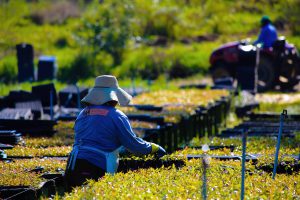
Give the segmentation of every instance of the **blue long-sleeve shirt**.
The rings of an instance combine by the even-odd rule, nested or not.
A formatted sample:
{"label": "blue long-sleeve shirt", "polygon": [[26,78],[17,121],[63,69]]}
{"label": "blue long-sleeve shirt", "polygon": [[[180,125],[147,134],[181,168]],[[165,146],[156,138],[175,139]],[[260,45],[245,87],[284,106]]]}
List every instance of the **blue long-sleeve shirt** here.
{"label": "blue long-sleeve shirt", "polygon": [[272,24],[268,24],[261,28],[261,30],[260,34],[258,38],[254,43],[255,44],[263,43],[263,48],[267,48],[272,46],[272,45],[277,39],[277,34],[276,29]]}
{"label": "blue long-sleeve shirt", "polygon": [[[132,129],[128,119],[126,115],[121,111],[109,106],[89,106],[82,110],[76,119],[74,128],[75,130],[75,139],[74,146],[79,144],[96,148],[107,152],[111,152],[122,146],[126,148],[130,151],[136,154],[149,154],[152,149],[151,144],[136,136]],[[93,164],[106,170],[106,161],[105,157],[98,154],[94,152],[86,150],[80,150],[78,153],[77,158],[81,159],[85,159]]]}

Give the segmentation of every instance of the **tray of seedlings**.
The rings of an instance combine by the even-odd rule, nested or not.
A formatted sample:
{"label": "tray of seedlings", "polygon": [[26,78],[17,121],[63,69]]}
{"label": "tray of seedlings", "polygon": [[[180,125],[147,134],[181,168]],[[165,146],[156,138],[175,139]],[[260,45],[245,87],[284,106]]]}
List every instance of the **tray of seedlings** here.
{"label": "tray of seedlings", "polygon": [[[240,138],[230,138],[210,137],[208,138],[194,138],[186,147],[171,154],[165,156],[160,159],[156,159],[154,155],[138,157],[130,155],[122,155],[119,164],[119,172],[112,176],[108,174],[98,181],[89,181],[88,185],[77,189],[70,193],[63,193],[63,181],[62,176],[67,160],[48,157],[49,158],[15,159],[3,162],[2,169],[10,169],[5,174],[12,176],[13,172],[18,172],[18,174],[24,174],[24,179],[22,187],[19,183],[10,183],[9,180],[14,180],[14,178],[7,178],[6,183],[13,187],[21,187],[14,195],[20,195],[21,189],[28,190],[28,194],[21,198],[36,196],[47,196],[56,192],[56,198],[68,198],[77,199],[94,197],[101,193],[101,198],[116,198],[120,199],[137,198],[166,198],[166,194],[169,198],[201,198],[203,194],[204,188],[206,188],[206,195],[210,198],[239,198],[240,194],[240,184],[241,180],[240,176],[242,169],[241,165],[242,155],[242,142]],[[276,179],[272,179],[272,167],[268,169],[264,166],[271,166],[274,160],[275,149],[277,140],[276,138],[254,137],[247,138],[247,151],[245,175],[246,184],[245,195],[250,198],[258,198],[267,191],[270,197],[290,198],[296,197],[293,191],[297,191],[300,176],[297,166],[299,163],[295,155],[299,154],[299,137],[296,133],[296,138],[282,138],[280,152],[279,161]],[[41,148],[45,146],[46,140],[35,140],[38,138],[27,138],[27,144],[31,146]],[[142,127],[155,128],[157,124],[149,124],[136,121],[131,121],[134,128]],[[41,183],[49,181],[48,186],[41,189]],[[55,141],[54,139],[52,145],[66,145]],[[68,130],[71,125],[58,129],[60,130]],[[29,185],[26,185],[26,178],[32,180]],[[124,193],[124,188],[131,188],[126,190],[126,195],[122,196]],[[149,192],[140,192],[144,188]],[[113,182],[114,188],[110,187]],[[8,166],[11,163],[14,167]],[[206,159],[206,164],[202,161]]]}
{"label": "tray of seedlings", "polygon": [[61,123],[56,126],[56,129],[59,131],[52,137],[36,137],[24,136],[21,144],[15,145],[13,149],[9,149],[5,150],[8,159],[23,159],[35,157],[40,157],[38,158],[47,157],[63,157],[61,158],[67,157],[71,150],[74,140],[74,133],[72,129],[74,123],[68,122],[70,123]]}
{"label": "tray of seedlings", "polygon": [[[194,137],[209,132],[209,136],[217,133],[217,125],[222,124],[226,117],[229,106],[230,98],[227,92],[216,90],[212,92],[205,90],[201,91],[187,90],[182,91],[178,91],[179,95],[186,97],[184,102],[178,102],[178,97],[166,92],[167,99],[158,100],[153,97],[162,95],[154,93],[152,97],[138,96],[134,105],[124,109],[124,112],[129,115],[131,125],[138,136],[163,145],[171,154],[158,159],[153,155],[137,157],[130,155],[121,155],[119,163],[119,172],[113,176],[107,175],[97,182],[89,181],[89,187],[94,188],[96,193],[101,190],[102,185],[109,184],[109,179],[115,183],[118,191],[120,179],[133,181],[137,188],[129,191],[127,198],[134,198],[142,180],[146,178],[144,184],[147,184],[148,176],[143,178],[146,174],[152,177],[156,184],[163,189],[155,193],[156,188],[153,181],[149,192],[145,193],[149,198],[156,196],[164,198],[180,197],[184,198],[202,195],[198,187],[196,190],[196,185],[200,183],[203,172],[201,159],[188,159],[188,155],[200,155],[204,152],[198,152],[204,143],[195,144],[193,150],[192,145],[179,151],[175,151],[180,146],[187,143]],[[13,180],[13,178],[9,178],[15,171],[18,174],[24,174],[24,180],[32,180],[30,183],[25,181],[21,186],[20,182],[11,182],[7,181],[3,186],[24,187],[28,194],[20,197],[38,198],[42,196],[48,196],[55,193],[62,195],[63,189],[60,185],[63,185],[63,173],[74,138],[74,134],[73,130],[74,122],[63,122],[59,121],[54,127],[58,132],[51,137],[38,137],[24,136],[22,144],[17,145],[12,149],[5,150],[8,159],[0,161],[6,164],[3,166],[3,170],[7,170],[7,180]],[[216,163],[210,167],[220,173],[233,168],[238,170],[238,164],[240,160],[239,143],[227,142],[211,145],[211,151],[216,156],[238,156],[239,160],[229,159],[212,159],[211,163]],[[101,194],[101,198],[111,191],[111,187],[107,187],[105,191]],[[218,162],[222,162],[224,166],[220,168]],[[143,98],[150,99],[149,102],[143,101]],[[76,196],[80,198],[80,188]],[[12,195],[19,195],[20,190]],[[90,196],[88,189],[86,198]],[[101,187],[97,186],[101,181]],[[11,168],[10,164],[16,166]],[[113,193],[110,198],[114,198]],[[177,187],[181,185],[181,189]]]}
{"label": "tray of seedlings", "polygon": [[[205,154],[202,149],[198,149],[198,145],[206,143],[208,147],[217,145],[224,146],[233,146],[235,147],[233,151],[225,148],[217,150],[210,151],[209,155],[211,158],[223,160],[224,159],[241,160],[242,150],[242,144],[240,138],[224,138],[214,137],[209,140],[204,138],[199,139],[197,138],[193,139],[188,147],[182,150],[173,153],[186,156],[190,159],[195,158],[203,158]],[[248,137],[247,140],[247,149],[246,160],[251,162],[257,168],[268,172],[272,172],[274,165],[274,159],[276,151],[277,138],[257,137]],[[298,132],[295,138],[281,138],[280,150],[279,159],[278,157],[279,162],[277,167],[278,173],[295,173],[299,172],[300,141],[300,136]],[[193,148],[194,145],[197,148]]]}
{"label": "tray of seedlings", "polygon": [[[209,198],[216,199],[238,199],[240,196],[240,185],[241,179],[240,175],[242,170],[241,161],[209,159],[208,163],[204,165],[202,159],[185,160],[185,165],[179,168],[174,166],[157,168],[143,168],[125,173],[118,173],[113,176],[105,176],[98,181],[91,181],[85,186],[71,192],[62,197],[56,197],[66,199],[74,199],[91,198],[99,196],[104,199],[116,198],[117,199],[139,198],[160,199],[166,198],[175,199],[202,199],[204,194]],[[252,199],[260,198],[267,193],[269,198],[274,198],[278,197],[286,199],[291,199],[297,196],[298,184],[299,176],[292,176],[288,174],[279,174],[274,181],[268,172],[256,170],[253,165],[247,163],[246,174],[246,182],[245,193],[246,197]]]}
{"label": "tray of seedlings", "polygon": [[[207,131],[209,135],[216,134],[219,126],[224,122],[230,106],[230,97],[228,92],[223,90],[214,90],[216,91],[188,89],[190,90],[166,91],[157,91],[143,94],[133,98],[133,105],[125,108],[121,108],[128,116],[131,119],[146,121],[155,121],[162,126],[173,126],[173,130],[171,135],[169,138],[175,138],[175,143],[185,143],[196,136],[204,135]],[[175,150],[178,146],[175,145],[176,146],[168,149]],[[177,96],[185,96],[185,98],[180,98]]]}
{"label": "tray of seedlings", "polygon": [[[3,199],[9,198],[16,199],[37,199],[42,196],[47,196],[55,194],[58,190],[58,186],[62,187],[62,173],[61,169],[65,168],[66,162],[61,160],[53,159],[45,159],[35,158],[33,159],[12,160],[8,161],[1,161],[0,169],[1,173],[0,186],[0,198]],[[49,176],[49,174],[56,174],[56,176],[52,175],[52,177]]]}

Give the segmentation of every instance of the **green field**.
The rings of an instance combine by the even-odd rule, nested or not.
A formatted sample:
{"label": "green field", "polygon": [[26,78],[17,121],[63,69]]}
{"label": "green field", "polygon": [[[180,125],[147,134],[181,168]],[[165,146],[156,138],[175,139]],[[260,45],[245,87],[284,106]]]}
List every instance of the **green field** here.
{"label": "green field", "polygon": [[37,1],[9,0],[0,2],[0,18],[1,22],[0,39],[0,82],[12,83],[17,81],[17,63],[15,45],[23,42],[32,44],[34,48],[34,63],[37,68],[39,55],[56,55],[58,67],[57,79],[62,82],[77,81],[87,79],[96,75],[110,73],[122,78],[137,77],[144,79],[156,79],[162,74],[169,79],[189,76],[197,73],[206,74],[209,66],[209,55],[213,49],[226,42],[240,40],[246,38],[256,39],[259,29],[260,17],[266,14],[270,16],[278,30],[280,35],[285,35],[289,41],[300,47],[299,31],[300,32],[299,1],[295,0],[254,0],[248,1],[226,0],[159,0],[155,1],[143,0],[102,1],[90,0],[65,0],[61,1],[49,0]]}

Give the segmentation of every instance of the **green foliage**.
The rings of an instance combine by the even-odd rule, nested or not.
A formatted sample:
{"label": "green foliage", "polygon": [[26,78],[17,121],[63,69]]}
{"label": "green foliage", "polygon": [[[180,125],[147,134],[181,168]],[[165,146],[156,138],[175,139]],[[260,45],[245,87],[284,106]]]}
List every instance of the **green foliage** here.
{"label": "green foliage", "polygon": [[128,23],[129,23],[130,11],[131,6],[129,1],[124,0],[120,1],[106,1],[98,5],[95,5],[94,9],[87,12],[82,21],[79,25],[75,31],[76,37],[80,44],[87,45],[91,48],[93,55],[98,54],[101,50],[111,55],[114,59],[114,64],[116,65],[120,64],[122,55],[125,45],[130,33]]}
{"label": "green foliage", "polygon": [[[196,73],[207,73],[209,55],[213,49],[225,42],[242,39],[246,37],[255,37],[259,30],[259,22],[261,15],[268,14],[274,22],[280,29],[280,35],[285,35],[287,39],[299,46],[299,2],[295,0],[279,0],[275,1],[265,0],[258,1],[254,0],[247,1],[199,0],[174,1],[166,0],[151,1],[145,0],[100,1],[96,0],[60,1],[37,1],[16,0],[12,1],[1,1],[0,8],[1,29],[0,34],[0,79],[6,82],[15,82],[17,69],[10,57],[15,57],[15,45],[22,42],[30,43],[34,46],[35,56],[35,64],[40,55],[53,55],[58,57],[58,79],[66,82],[89,78],[101,74],[113,74],[128,78],[132,76],[139,76],[146,79],[155,79],[164,74],[167,79],[190,76]],[[149,44],[159,44],[159,38],[163,38],[167,43],[163,46],[149,46]],[[83,72],[82,77],[78,71]]]}
{"label": "green foliage", "polygon": [[300,31],[300,2],[297,0],[286,0],[288,1],[284,1],[284,3],[282,6],[283,13],[282,15],[283,19],[285,19],[287,23],[290,27],[293,34],[295,35],[299,35]]}
{"label": "green foliage", "polygon": [[142,46],[138,48],[128,52],[125,55],[126,58],[122,64],[115,71],[117,75],[122,77],[131,76],[135,77],[139,75],[143,78],[153,80],[158,78],[160,74],[164,74],[171,79],[190,76],[196,73],[203,72],[207,72],[207,68],[209,65],[208,60],[204,60],[203,57],[208,57],[210,53],[216,45],[214,42],[211,42],[206,44],[200,44],[186,45],[176,44],[166,47],[150,47]]}
{"label": "green foliage", "polygon": [[65,87],[66,85],[65,83],[61,83],[56,81],[50,81],[46,80],[48,81],[32,82],[34,83],[26,82],[22,83],[18,84],[19,83],[6,85],[4,84],[0,84],[0,96],[4,96],[9,94],[10,91],[15,90],[23,90],[31,92],[32,86],[41,85],[43,84],[54,83],[55,85],[56,90],[58,91]]}
{"label": "green foliage", "polygon": [[[75,188],[72,193],[67,194],[63,197],[56,196],[56,199],[91,199],[95,198],[108,199],[201,199],[201,186],[203,182],[203,165],[201,159],[187,161],[186,166],[179,169],[173,167],[169,168],[151,169],[142,169],[126,173],[118,173],[114,176],[106,175],[98,181],[90,181],[87,186]],[[298,183],[300,175],[296,173],[294,176],[283,174],[279,174],[274,181],[268,173],[255,171],[251,166],[247,164],[247,170],[255,173],[246,173],[245,192],[245,198],[250,199],[257,199],[261,198],[268,199],[292,199],[297,196],[297,192],[300,188]],[[220,161],[211,159],[207,171],[207,193],[209,199],[239,199],[240,195],[240,176],[241,166],[240,162],[234,161]]]}
{"label": "green foliage", "polygon": [[14,57],[5,57],[4,59],[0,60],[0,82],[4,83],[8,83],[13,82],[17,80],[17,65],[16,58]]}
{"label": "green foliage", "polygon": [[90,64],[92,63],[91,58],[89,54],[84,52],[82,53],[80,53],[73,61],[70,65],[72,65],[69,67],[61,68],[60,72],[58,76],[58,79],[61,80],[73,82],[73,83],[80,79],[85,79],[89,77],[94,75],[94,66]]}

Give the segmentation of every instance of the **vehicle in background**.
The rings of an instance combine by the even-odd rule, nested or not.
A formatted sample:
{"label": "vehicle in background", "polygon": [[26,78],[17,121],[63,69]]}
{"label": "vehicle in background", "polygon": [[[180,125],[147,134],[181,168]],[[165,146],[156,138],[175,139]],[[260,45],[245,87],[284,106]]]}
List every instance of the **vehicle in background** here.
{"label": "vehicle in background", "polygon": [[[221,46],[212,52],[210,59],[210,72],[214,81],[220,78],[229,77],[236,79],[239,75],[239,70],[245,66],[252,66],[254,70],[256,65],[258,67],[256,73],[257,74],[256,85],[258,92],[263,92],[272,89],[277,85],[279,85],[281,90],[291,90],[297,84],[300,73],[300,59],[299,54],[295,46],[287,42],[284,37],[280,37],[273,45],[271,48],[261,49],[254,45],[250,44],[248,40],[244,40],[239,42],[232,42]],[[243,76],[240,79],[254,78],[248,76],[254,76],[252,72]],[[259,57],[258,62],[256,62],[257,58],[257,52],[259,52]]]}

